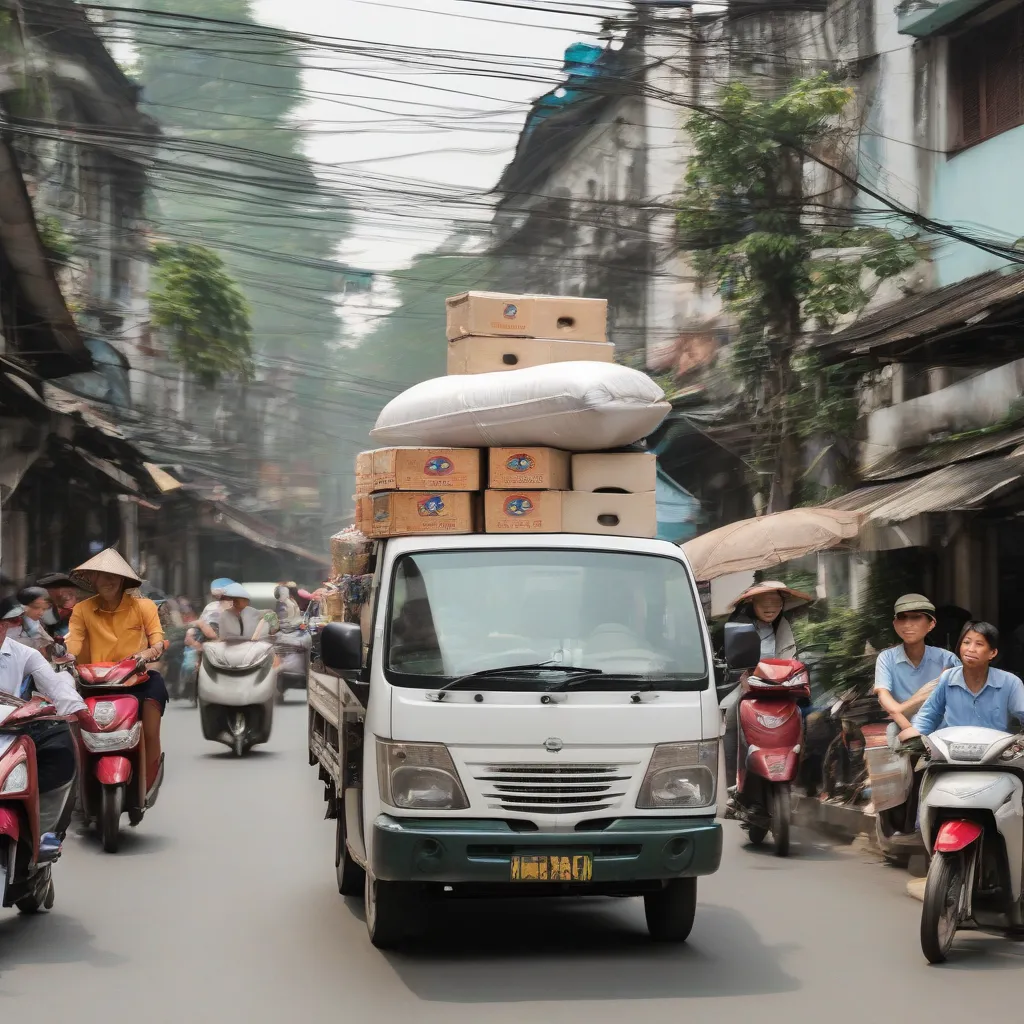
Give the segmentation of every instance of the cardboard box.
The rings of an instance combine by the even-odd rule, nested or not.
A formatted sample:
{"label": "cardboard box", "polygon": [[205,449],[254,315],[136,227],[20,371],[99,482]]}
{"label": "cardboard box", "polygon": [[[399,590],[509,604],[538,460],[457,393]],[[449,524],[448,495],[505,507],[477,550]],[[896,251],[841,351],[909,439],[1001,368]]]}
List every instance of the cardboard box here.
{"label": "cardboard box", "polygon": [[633,493],[653,492],[656,488],[657,470],[656,456],[652,453],[637,452],[605,454],[589,453],[573,455],[571,463],[573,486],[574,490],[585,492],[607,491]]}
{"label": "cardboard box", "polygon": [[403,491],[372,494],[372,520],[369,533],[373,537],[389,537],[428,534],[467,534],[473,532],[473,495],[468,493],[428,491],[418,492]]}
{"label": "cardboard box", "polygon": [[581,361],[614,362],[614,344],[603,342],[571,341],[543,339],[467,336],[448,342],[447,375],[462,375],[505,371],[562,362]]}
{"label": "cardboard box", "polygon": [[372,501],[369,495],[357,495],[355,498],[355,528],[368,537],[372,520]]}
{"label": "cardboard box", "polygon": [[652,538],[657,535],[657,520],[655,492],[632,494],[597,492],[570,491],[563,494],[562,532]]}
{"label": "cardboard box", "polygon": [[524,532],[557,533],[562,531],[562,501],[564,492],[547,490],[527,491],[486,490],[484,497],[484,524],[486,533],[515,533]]}
{"label": "cardboard box", "polygon": [[446,299],[447,337],[452,340],[466,336],[489,336],[535,338],[597,342],[606,342],[607,301],[603,299],[480,292],[466,292]]}
{"label": "cardboard box", "polygon": [[535,489],[540,490],[568,490],[570,485],[570,453],[551,448],[534,446],[517,448],[491,448],[488,452],[488,487],[497,490]]}
{"label": "cardboard box", "polygon": [[481,450],[472,448],[392,447],[375,450],[373,457],[372,491],[405,490],[417,490],[476,491],[482,489]]}
{"label": "cardboard box", "polygon": [[366,495],[372,492],[373,464],[374,451],[365,451],[357,454],[355,466],[356,488],[356,497]]}

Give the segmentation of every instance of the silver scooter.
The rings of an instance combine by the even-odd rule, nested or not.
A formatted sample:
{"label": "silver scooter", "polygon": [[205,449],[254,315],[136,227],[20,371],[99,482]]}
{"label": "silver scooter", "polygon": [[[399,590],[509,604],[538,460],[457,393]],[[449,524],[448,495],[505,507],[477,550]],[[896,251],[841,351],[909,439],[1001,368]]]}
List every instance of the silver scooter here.
{"label": "silver scooter", "polygon": [[251,639],[241,638],[207,642],[203,647],[198,680],[198,703],[204,738],[229,746],[237,756],[242,756],[253,746],[268,742],[271,732],[277,685],[277,659],[273,643],[265,637],[265,622],[261,622]]}
{"label": "silver scooter", "polygon": [[1024,932],[1024,900],[1022,896],[1024,840],[1024,736],[978,727],[942,728],[925,739],[931,757],[921,785],[920,826],[924,843],[931,857],[921,918],[921,946],[930,964],[945,961],[957,929],[970,920],[981,931],[1018,935]]}

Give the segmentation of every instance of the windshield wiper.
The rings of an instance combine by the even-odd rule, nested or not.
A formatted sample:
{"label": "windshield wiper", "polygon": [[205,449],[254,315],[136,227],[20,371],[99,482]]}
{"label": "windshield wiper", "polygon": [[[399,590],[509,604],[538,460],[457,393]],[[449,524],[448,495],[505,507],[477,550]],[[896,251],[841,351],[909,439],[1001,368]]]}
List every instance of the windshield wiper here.
{"label": "windshield wiper", "polygon": [[662,677],[654,678],[612,672],[608,673],[598,669],[579,670],[587,674],[577,674],[549,688],[549,692],[568,690],[586,683],[598,677],[625,682],[638,691],[646,692],[658,689],[670,689],[672,683],[687,682],[698,682],[707,678],[706,674],[682,674],[666,678]]}
{"label": "windshield wiper", "polygon": [[573,677],[578,677],[582,680],[602,674],[601,671],[589,668],[564,665],[553,662],[543,662],[499,667],[481,670],[458,677],[438,688],[436,692],[442,692],[458,688],[464,684],[491,677],[499,677],[537,671],[550,671],[566,673]]}

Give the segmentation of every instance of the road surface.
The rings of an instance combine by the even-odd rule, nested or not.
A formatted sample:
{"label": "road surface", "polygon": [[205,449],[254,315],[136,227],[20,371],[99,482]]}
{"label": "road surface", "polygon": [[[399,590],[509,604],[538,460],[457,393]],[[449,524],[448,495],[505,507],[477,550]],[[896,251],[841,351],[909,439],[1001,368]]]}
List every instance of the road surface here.
{"label": "road surface", "polygon": [[694,935],[684,948],[659,948],[648,943],[640,901],[602,900],[447,906],[438,913],[429,947],[414,955],[383,955],[368,945],[359,903],[342,900],[334,886],[333,823],[324,821],[321,788],[305,757],[305,705],[291,702],[279,712],[272,741],[242,762],[202,739],[195,710],[172,705],[165,720],[167,779],[158,804],[125,838],[120,855],[103,855],[93,836],[70,836],[56,875],[57,899],[53,913],[30,920],[0,911],[0,1012],[5,1019],[124,1024],[350,1021],[356,1012],[374,1013],[381,1022],[472,1024],[636,1022],[869,1022],[886,1018],[944,1020],[952,1013],[991,1020],[1019,1008],[1024,946],[973,935],[959,938],[950,965],[927,968],[916,942],[920,905],[904,895],[907,876],[856,852],[802,834],[789,861],[744,847],[739,831],[728,825],[723,869],[702,883]]}

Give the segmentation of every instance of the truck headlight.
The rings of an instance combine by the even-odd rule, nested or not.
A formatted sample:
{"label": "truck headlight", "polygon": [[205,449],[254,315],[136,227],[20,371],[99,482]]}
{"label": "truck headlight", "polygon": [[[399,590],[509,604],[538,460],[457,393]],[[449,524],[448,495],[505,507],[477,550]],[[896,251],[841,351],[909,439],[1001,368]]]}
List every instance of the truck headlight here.
{"label": "truck headlight", "polygon": [[714,740],[663,744],[656,745],[637,800],[637,809],[689,808],[710,806],[716,802],[717,786],[718,742]]}
{"label": "truck headlight", "polygon": [[468,808],[469,803],[449,752],[443,744],[391,742],[377,739],[378,782],[381,801],[390,806],[405,809],[436,810],[458,810]]}

